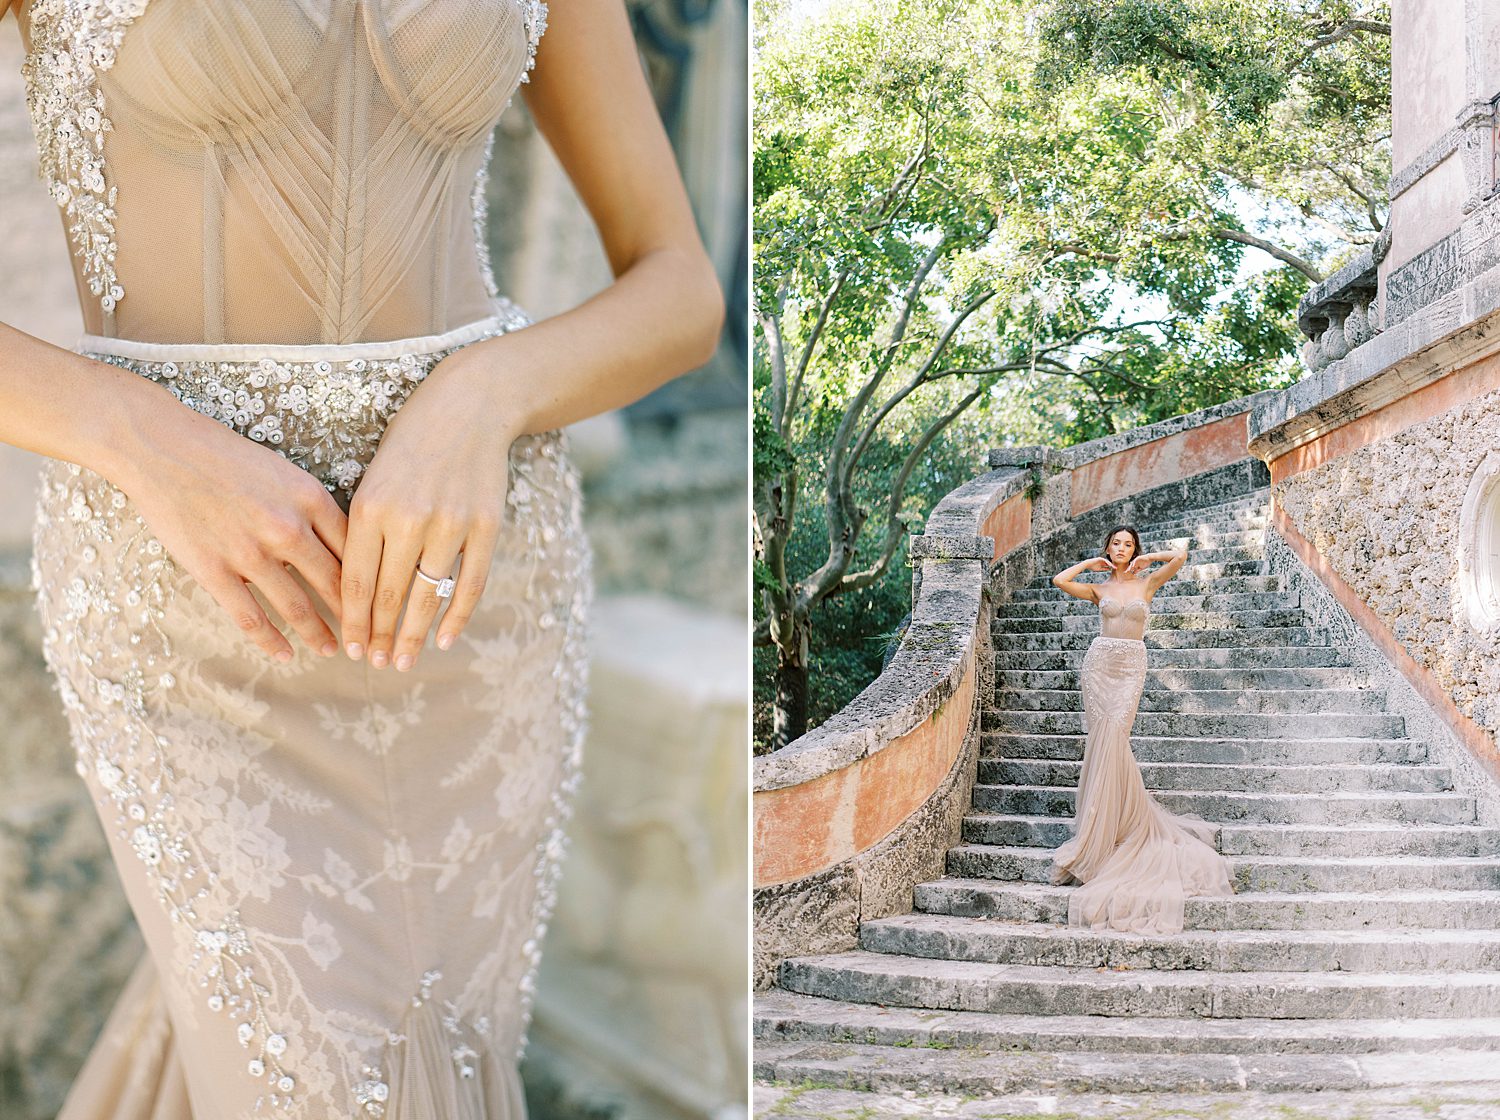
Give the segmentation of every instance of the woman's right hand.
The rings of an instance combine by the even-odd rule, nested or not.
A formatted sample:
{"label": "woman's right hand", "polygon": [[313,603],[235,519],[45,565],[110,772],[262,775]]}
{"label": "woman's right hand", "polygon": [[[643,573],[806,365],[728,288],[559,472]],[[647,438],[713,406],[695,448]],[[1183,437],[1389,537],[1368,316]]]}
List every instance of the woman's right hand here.
{"label": "woman's right hand", "polygon": [[287,637],[271,621],[247,585],[251,583],[310,648],[328,657],[338,652],[337,639],[287,565],[295,569],[342,623],[342,560],[348,518],[317,478],[276,452],[175,401],[178,407],[157,418],[147,454],[134,456],[131,465],[115,472],[109,479],[126,492],[149,527],[175,561],[207,590],[241,631],[268,655],[287,662],[294,655]]}

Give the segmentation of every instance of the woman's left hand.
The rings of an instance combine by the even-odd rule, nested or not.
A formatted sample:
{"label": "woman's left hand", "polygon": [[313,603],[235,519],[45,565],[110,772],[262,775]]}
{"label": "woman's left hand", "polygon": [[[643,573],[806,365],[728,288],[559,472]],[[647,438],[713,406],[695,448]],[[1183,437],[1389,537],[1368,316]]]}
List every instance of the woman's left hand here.
{"label": "woman's left hand", "polygon": [[[438,648],[449,649],[480,601],[503,518],[508,488],[508,451],[523,429],[518,417],[506,414],[492,391],[498,380],[488,346],[482,359],[475,347],[464,347],[438,362],[392,417],[351,501],[342,568],[342,638],[347,654],[356,661],[366,650],[374,669],[393,661],[400,671],[413,666],[442,603],[435,584],[417,577],[417,568],[438,579],[450,576],[462,552],[462,566],[437,633]],[[403,601],[407,605],[398,634],[395,629]]]}
{"label": "woman's left hand", "polygon": [[1127,566],[1126,574],[1134,574],[1146,570],[1155,562],[1155,558],[1149,554],[1145,554],[1132,559]]}

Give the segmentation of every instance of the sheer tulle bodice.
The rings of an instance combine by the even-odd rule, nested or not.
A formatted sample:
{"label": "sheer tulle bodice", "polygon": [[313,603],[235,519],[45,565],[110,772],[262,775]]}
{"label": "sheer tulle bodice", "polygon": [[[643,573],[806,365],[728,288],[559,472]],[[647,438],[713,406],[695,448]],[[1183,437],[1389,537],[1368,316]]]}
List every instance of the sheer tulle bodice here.
{"label": "sheer tulle bodice", "polygon": [[1099,605],[1101,617],[1101,635],[1142,640],[1149,616],[1149,601],[1142,599],[1134,599],[1127,602],[1120,598],[1100,594]]}
{"label": "sheer tulle bodice", "polygon": [[34,0],[23,10],[28,98],[40,146],[41,172],[65,212],[88,333],[155,342],[343,343],[438,334],[487,316],[495,291],[476,226],[483,216],[483,179],[491,131],[531,68],[546,16],[540,0],[387,0]]}

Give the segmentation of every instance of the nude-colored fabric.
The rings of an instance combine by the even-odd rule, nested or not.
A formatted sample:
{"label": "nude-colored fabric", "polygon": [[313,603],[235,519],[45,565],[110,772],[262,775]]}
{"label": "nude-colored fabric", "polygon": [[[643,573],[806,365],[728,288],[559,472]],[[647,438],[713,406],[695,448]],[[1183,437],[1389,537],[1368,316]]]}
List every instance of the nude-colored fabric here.
{"label": "nude-colored fabric", "polygon": [[[113,262],[92,261],[79,236],[74,239],[86,330],[92,334],[164,342],[339,342],[432,335],[486,315],[488,295],[474,235],[474,189],[491,131],[527,71],[543,7],[532,0],[149,0],[31,0],[21,25],[36,56],[27,74],[46,176],[70,183],[72,198],[115,212],[108,223],[80,213],[88,239],[110,242]],[[97,142],[104,177],[97,193],[87,163]],[[90,280],[103,280],[105,291],[89,293]],[[50,131],[64,117],[72,130]]]}
{"label": "nude-colored fabric", "polygon": [[[1081,884],[1069,897],[1069,925],[1143,933],[1173,933],[1183,929],[1185,898],[1232,895],[1228,862],[1213,848],[1215,825],[1167,811],[1149,794],[1131,749],[1131,734],[1143,688],[1148,652],[1142,639],[1101,634],[1088,647],[1081,671],[1085,733],[1072,837],[1054,852],[1054,881]],[[1144,632],[1150,606],[1143,600],[1127,602],[1101,594],[1101,612],[1107,621]]]}
{"label": "nude-colored fabric", "polygon": [[[516,440],[502,525],[481,602],[452,650],[428,644],[411,672],[314,654],[269,607],[296,653],[285,665],[265,656],[156,540],[127,493],[89,469],[52,459],[44,465],[36,512],[32,569],[46,660],[56,680],[79,762],[147,950],[62,1109],[60,1120],[239,1120],[243,1117],[524,1120],[518,1066],[582,754],[590,566],[578,479],[561,432]],[[533,0],[29,0],[26,75],[41,168],[63,212],[88,330],[78,350],[163,384],[181,401],[314,474],[345,510],[391,418],[448,352],[531,323],[525,312],[496,293],[475,224],[488,136],[533,58],[546,7]]]}

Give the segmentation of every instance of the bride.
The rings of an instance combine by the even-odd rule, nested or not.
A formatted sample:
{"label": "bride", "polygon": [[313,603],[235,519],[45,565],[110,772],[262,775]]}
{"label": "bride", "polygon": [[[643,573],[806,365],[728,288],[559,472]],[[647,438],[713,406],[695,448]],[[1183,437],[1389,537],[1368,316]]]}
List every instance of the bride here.
{"label": "bride", "polygon": [[[710,358],[724,314],[723,298],[643,73],[622,0],[429,0],[0,0],[18,20],[41,175],[61,210],[87,333],[68,351],[0,324],[0,440],[44,455],[31,568],[47,663],[56,680],[83,777],[147,948],[67,1100],[60,1120],[210,1120],[251,1115],[520,1120],[526,1114],[517,1069],[579,765],[591,562],[563,426],[627,403]],[[517,90],[596,223],[615,281],[578,307],[538,323],[496,289],[482,234],[490,135]]]}
{"label": "bride", "polygon": [[[1147,657],[1144,636],[1152,596],[1186,564],[1187,551],[1142,554],[1138,531],[1126,524],[1110,531],[1103,555],[1087,559],[1052,577],[1053,584],[1072,596],[1099,604],[1101,631],[1088,648],[1081,670],[1085,735],[1072,835],[1054,854],[1054,881],[1083,884],[1069,899],[1069,925],[1143,933],[1173,933],[1183,929],[1184,897],[1232,895],[1228,863],[1213,846],[1214,825],[1168,812],[1146,790],[1129,738],[1144,685]],[[1076,578],[1085,571],[1109,571],[1103,582],[1083,583]]]}

